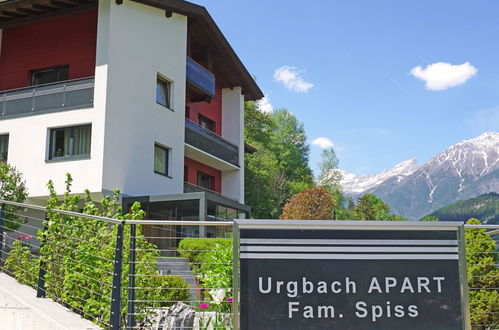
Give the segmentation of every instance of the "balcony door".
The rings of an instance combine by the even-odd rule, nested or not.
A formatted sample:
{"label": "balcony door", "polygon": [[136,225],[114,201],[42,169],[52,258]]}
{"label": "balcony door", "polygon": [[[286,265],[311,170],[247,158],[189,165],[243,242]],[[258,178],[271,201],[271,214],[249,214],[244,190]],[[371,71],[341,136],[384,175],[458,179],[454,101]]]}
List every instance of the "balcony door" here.
{"label": "balcony door", "polygon": [[62,66],[42,69],[36,70],[31,71],[31,83],[33,86],[58,82],[68,80],[69,66],[65,65],[67,66]]}

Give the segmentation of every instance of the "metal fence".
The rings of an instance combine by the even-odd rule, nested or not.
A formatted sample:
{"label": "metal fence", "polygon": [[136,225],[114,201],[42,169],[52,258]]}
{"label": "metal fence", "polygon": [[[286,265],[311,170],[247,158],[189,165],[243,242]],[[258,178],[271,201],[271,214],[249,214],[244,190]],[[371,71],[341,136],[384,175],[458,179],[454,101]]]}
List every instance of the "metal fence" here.
{"label": "metal fence", "polygon": [[61,210],[47,210],[42,207],[16,203],[4,202],[0,212],[0,271],[35,289],[37,297],[48,297],[106,329],[233,329],[232,283],[233,285],[232,222],[141,220],[120,220]]}
{"label": "metal fence", "polygon": [[[0,212],[0,271],[35,289],[38,297],[49,297],[106,329],[238,329],[238,283],[233,279],[238,270],[238,258],[234,257],[232,249],[233,240],[237,238],[237,233],[232,233],[233,222],[150,220],[120,220],[61,210],[47,210],[43,207],[0,201],[3,205]],[[499,266],[498,257],[499,225],[466,225],[467,233],[466,237],[472,324],[473,329],[499,329]]]}

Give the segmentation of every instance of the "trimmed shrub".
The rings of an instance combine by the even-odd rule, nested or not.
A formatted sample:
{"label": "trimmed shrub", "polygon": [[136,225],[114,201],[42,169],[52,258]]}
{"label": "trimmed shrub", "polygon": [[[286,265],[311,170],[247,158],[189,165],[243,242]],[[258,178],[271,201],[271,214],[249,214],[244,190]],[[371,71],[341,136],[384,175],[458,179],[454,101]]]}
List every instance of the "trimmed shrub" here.
{"label": "trimmed shrub", "polygon": [[192,238],[185,238],[180,241],[178,249],[178,252],[191,263],[191,267],[194,272],[199,274],[202,267],[204,263],[211,262],[210,260],[215,253],[214,251],[223,250],[228,248],[232,249],[232,239],[214,239]]}
{"label": "trimmed shrub", "polygon": [[335,203],[330,193],[325,188],[309,188],[291,197],[284,207],[283,213],[281,214],[280,219],[305,220],[329,220],[333,218],[333,212],[335,205]]}

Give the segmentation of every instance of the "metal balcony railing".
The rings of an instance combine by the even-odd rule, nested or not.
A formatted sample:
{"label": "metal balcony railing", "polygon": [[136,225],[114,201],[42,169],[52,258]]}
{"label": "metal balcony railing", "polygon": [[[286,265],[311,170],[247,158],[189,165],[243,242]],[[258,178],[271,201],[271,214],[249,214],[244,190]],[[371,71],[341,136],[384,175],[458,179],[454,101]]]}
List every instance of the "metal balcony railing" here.
{"label": "metal balcony railing", "polygon": [[41,85],[31,86],[12,90],[0,91],[0,119],[35,114],[61,111],[80,108],[93,107],[94,89],[94,78],[92,77]]}
{"label": "metal balcony railing", "polygon": [[212,98],[216,97],[215,96],[215,77],[214,75],[192,59],[187,56],[186,69],[186,75],[187,83],[191,84],[197,89],[206,94]]}
{"label": "metal balcony railing", "polygon": [[185,121],[185,143],[201,150],[227,162],[236,166],[239,166],[239,147],[227,141],[218,135],[211,131],[198,125],[187,119]]}

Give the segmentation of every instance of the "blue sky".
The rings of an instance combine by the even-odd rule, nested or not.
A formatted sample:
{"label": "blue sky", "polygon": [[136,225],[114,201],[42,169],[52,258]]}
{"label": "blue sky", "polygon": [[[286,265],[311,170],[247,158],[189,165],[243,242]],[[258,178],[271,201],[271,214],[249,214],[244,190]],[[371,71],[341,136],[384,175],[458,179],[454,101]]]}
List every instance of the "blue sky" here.
{"label": "blue sky", "polygon": [[[287,108],[303,123],[310,143],[321,136],[334,143],[340,162],[340,168],[359,175],[372,174],[414,157],[422,164],[436,153],[459,141],[475,137],[486,131],[499,131],[499,36],[499,1],[419,0],[347,0],[315,0],[309,1],[259,0],[245,1],[223,0],[192,0],[207,8],[250,72],[257,77],[257,82],[274,108]],[[311,145],[310,167],[316,168],[321,149],[318,145]]]}

